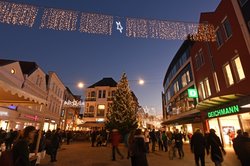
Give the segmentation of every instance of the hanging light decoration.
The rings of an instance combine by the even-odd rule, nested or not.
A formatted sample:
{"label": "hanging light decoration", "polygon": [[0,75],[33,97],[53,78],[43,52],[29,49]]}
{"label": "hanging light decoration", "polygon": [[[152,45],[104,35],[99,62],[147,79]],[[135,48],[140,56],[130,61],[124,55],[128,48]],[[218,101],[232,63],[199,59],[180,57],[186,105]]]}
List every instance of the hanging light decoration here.
{"label": "hanging light decoration", "polygon": [[128,37],[143,38],[153,38],[169,40],[174,40],[176,39],[183,40],[187,39],[188,36],[192,36],[191,40],[198,41],[214,41],[215,35],[214,28],[212,25],[206,24],[198,24],[179,22],[175,22],[156,20],[137,19],[135,18],[127,18],[126,21],[126,36]]}
{"label": "hanging light decoration", "polygon": [[43,14],[41,23],[40,28],[44,28],[56,30],[71,31],[75,31],[77,22],[78,12],[74,11],[65,10],[48,8],[49,9],[45,9]]}
{"label": "hanging light decoration", "polygon": [[112,34],[113,20],[113,16],[99,14],[87,13],[82,13],[80,21],[80,26],[79,31],[82,32],[90,33],[95,34],[99,34],[110,35]]}
{"label": "hanging light decoration", "polygon": [[34,6],[30,5],[22,4],[12,3],[1,1],[0,2],[0,22],[3,23],[26,26],[31,27],[32,27],[34,23],[38,12],[38,8]]}

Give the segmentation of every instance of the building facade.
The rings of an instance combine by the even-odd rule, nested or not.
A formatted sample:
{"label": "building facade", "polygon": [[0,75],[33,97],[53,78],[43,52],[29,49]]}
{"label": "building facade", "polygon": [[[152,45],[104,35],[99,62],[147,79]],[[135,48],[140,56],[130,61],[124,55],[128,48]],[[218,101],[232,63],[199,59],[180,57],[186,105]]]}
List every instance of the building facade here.
{"label": "building facade", "polygon": [[47,103],[46,99],[47,97],[45,73],[38,66],[35,62],[29,62],[9,60],[1,59],[0,62],[0,124],[0,128],[5,130],[14,129],[18,130],[24,128],[25,126],[32,125],[36,127],[37,129],[41,127],[43,120],[43,116],[45,108]]}
{"label": "building facade", "polygon": [[[245,12],[249,7],[249,0],[241,0],[237,1],[231,0],[222,0],[214,12],[202,13],[200,19],[200,23],[207,23],[212,24],[215,28],[216,38],[216,42],[194,42],[190,50],[190,58],[193,80],[193,88],[190,90],[198,91],[198,95],[187,97],[195,100],[194,109],[197,114],[193,118],[202,123],[201,128],[204,132],[211,128],[215,129],[222,140],[224,144],[229,144],[229,132],[236,132],[236,130],[241,129],[244,131],[250,132],[250,118],[249,114],[250,108],[250,89],[249,85],[250,79],[249,60],[250,54],[249,25],[248,27],[249,17],[249,12]],[[173,84],[166,81],[166,76],[169,76],[168,71],[164,80],[164,89],[163,98],[167,100],[163,104],[165,120],[163,124],[168,124],[168,119],[166,116],[166,110],[168,113],[168,97],[165,86],[169,87]],[[176,121],[183,122],[182,117],[175,116]],[[177,100],[173,103],[177,105]],[[185,124],[190,122],[190,121],[182,123]],[[195,130],[194,126],[191,130]]]}
{"label": "building facade", "polygon": [[46,131],[49,130],[54,130],[58,127],[60,120],[61,112],[64,101],[64,93],[65,89],[66,89],[64,85],[57,74],[54,72],[49,72],[46,76],[46,82],[48,95],[47,98],[48,103],[45,112],[45,120],[43,129]]}
{"label": "building facade", "polygon": [[83,118],[84,124],[81,125],[81,127],[86,128],[99,128],[104,127],[105,123],[106,119],[107,121],[106,115],[112,102],[112,98],[115,94],[115,92],[117,88],[117,82],[112,78],[103,78],[103,79],[88,87],[85,91],[85,107],[83,115]]}

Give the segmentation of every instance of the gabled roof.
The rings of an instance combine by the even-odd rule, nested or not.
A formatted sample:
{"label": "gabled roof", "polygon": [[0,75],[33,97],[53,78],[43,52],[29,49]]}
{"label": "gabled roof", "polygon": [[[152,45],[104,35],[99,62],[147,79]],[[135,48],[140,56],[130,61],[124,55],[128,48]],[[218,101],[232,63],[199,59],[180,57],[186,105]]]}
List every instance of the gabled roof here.
{"label": "gabled roof", "polygon": [[19,62],[23,75],[24,74],[30,75],[31,74],[36,70],[38,69],[38,65],[34,62],[24,61],[11,60],[5,59],[0,59],[0,66],[4,66],[15,62]]}
{"label": "gabled roof", "polygon": [[113,78],[109,77],[107,78],[103,78],[103,79],[88,87],[89,88],[93,88],[103,86],[116,87],[117,85],[117,83]]}

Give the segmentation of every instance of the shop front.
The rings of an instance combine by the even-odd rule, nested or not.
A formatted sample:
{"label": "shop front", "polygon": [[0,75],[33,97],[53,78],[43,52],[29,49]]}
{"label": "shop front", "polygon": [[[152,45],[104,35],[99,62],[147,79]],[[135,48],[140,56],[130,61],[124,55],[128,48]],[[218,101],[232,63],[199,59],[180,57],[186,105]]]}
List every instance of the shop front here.
{"label": "shop front", "polygon": [[229,105],[212,110],[206,112],[207,116],[207,121],[208,129],[214,129],[219,137],[220,137],[224,145],[232,145],[232,139],[236,137],[237,135],[237,130],[241,130],[243,131],[250,132],[250,113],[249,108],[245,108],[244,105],[235,104],[233,105]]}
{"label": "shop front", "polygon": [[10,109],[6,107],[7,108],[3,107],[0,107],[0,128],[2,128],[4,130],[10,131],[9,130],[14,128],[15,126],[15,120],[18,115],[17,111],[15,110]]}
{"label": "shop front", "polygon": [[60,121],[53,118],[45,118],[43,128],[43,129],[46,133],[48,130],[52,131],[57,129],[58,126],[57,125],[59,122]]}

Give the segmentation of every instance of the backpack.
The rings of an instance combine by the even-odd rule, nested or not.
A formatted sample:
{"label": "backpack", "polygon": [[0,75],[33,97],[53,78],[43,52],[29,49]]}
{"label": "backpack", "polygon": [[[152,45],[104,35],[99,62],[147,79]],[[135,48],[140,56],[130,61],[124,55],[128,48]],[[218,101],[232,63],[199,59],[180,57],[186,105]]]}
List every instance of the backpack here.
{"label": "backpack", "polygon": [[10,151],[5,150],[7,151],[3,151],[1,154],[0,159],[0,165],[3,166],[14,166],[15,164],[14,163],[13,154],[13,150],[8,150]]}

